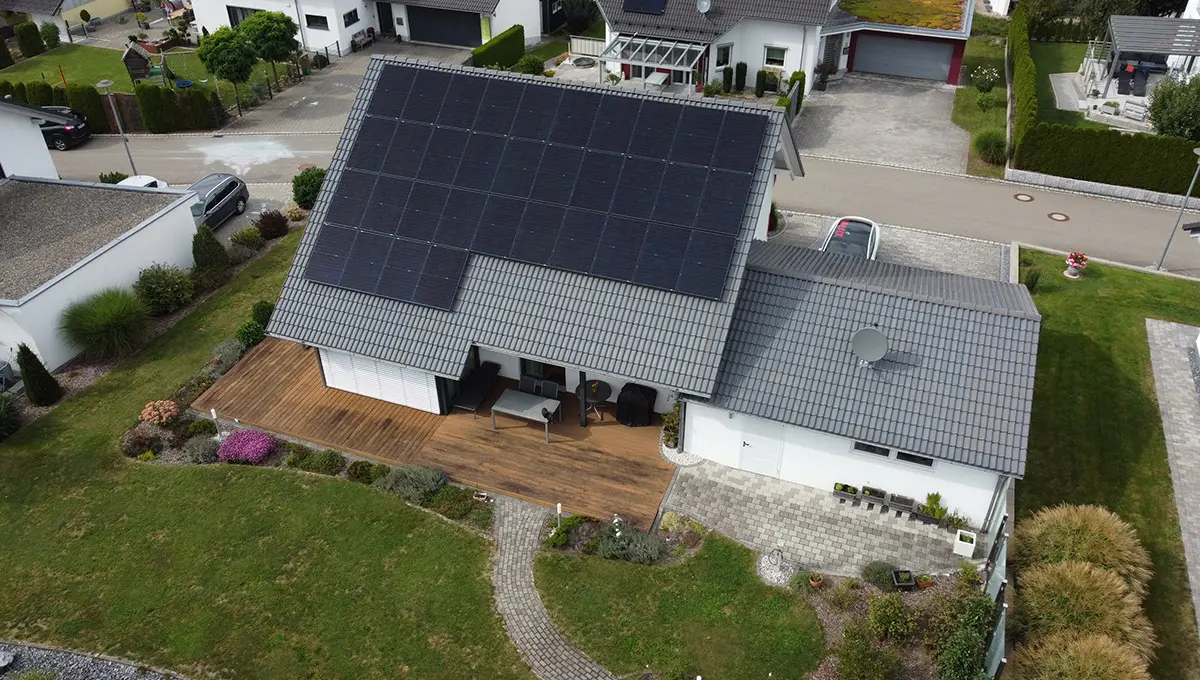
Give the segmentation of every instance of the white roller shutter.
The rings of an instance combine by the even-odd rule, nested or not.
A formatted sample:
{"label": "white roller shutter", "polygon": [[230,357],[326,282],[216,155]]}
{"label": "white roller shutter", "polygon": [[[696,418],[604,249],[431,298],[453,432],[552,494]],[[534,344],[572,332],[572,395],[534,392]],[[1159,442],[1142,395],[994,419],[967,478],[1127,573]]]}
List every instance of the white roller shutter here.
{"label": "white roller shutter", "polygon": [[329,350],[321,350],[322,362],[325,370],[326,384],[331,387],[433,413],[439,413],[435,375],[428,373],[358,355]]}
{"label": "white roller shutter", "polygon": [[947,81],[955,46],[951,43],[866,33],[860,33],[855,40],[853,71],[865,72],[942,81]]}

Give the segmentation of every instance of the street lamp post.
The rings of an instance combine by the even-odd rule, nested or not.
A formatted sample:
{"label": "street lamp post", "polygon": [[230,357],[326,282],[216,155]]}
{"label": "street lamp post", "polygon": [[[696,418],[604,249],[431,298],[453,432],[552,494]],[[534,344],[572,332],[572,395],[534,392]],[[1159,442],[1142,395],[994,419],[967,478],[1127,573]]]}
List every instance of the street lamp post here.
{"label": "street lamp post", "polygon": [[112,80],[105,79],[97,83],[96,87],[105,93],[106,95],[126,151],[133,175],[138,175],[136,168],[129,146],[128,140],[125,134],[121,120],[116,108],[114,99],[111,90],[114,84]]}
{"label": "street lamp post", "polygon": [[[1200,174],[1200,160],[1198,158],[1197,167],[1181,205],[1180,211],[1170,233],[1169,234],[1161,256],[1155,265],[1154,270],[1161,270],[1174,235],[1178,230],[1188,204],[1193,189]],[[1200,157],[1200,147],[1193,148],[1193,153]]]}

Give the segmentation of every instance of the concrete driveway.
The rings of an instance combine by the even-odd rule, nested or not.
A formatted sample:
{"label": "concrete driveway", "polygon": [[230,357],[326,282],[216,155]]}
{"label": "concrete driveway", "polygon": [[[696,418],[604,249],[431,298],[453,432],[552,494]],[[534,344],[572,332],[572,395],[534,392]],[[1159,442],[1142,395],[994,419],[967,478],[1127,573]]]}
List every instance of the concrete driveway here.
{"label": "concrete driveway", "polygon": [[831,83],[825,92],[812,91],[805,99],[801,114],[793,123],[793,134],[800,154],[885,163],[915,168],[965,174],[970,135],[950,121],[956,88],[949,85],[923,81],[850,74],[837,83]]}

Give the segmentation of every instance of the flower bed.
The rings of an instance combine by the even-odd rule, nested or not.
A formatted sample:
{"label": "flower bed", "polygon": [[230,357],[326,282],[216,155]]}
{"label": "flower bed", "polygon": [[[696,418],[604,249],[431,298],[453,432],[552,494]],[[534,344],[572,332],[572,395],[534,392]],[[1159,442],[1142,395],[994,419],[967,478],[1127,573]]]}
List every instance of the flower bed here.
{"label": "flower bed", "polygon": [[267,433],[251,430],[239,430],[230,434],[222,441],[218,453],[218,457],[222,462],[241,463],[256,465],[265,461],[275,448],[275,439]]}

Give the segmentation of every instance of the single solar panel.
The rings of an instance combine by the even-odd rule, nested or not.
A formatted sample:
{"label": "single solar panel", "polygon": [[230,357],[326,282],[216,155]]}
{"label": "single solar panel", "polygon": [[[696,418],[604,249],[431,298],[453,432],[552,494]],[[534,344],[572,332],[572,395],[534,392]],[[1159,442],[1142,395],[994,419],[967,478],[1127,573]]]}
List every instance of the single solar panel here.
{"label": "single solar panel", "polygon": [[711,163],[714,168],[750,173],[755,171],[762,148],[767,123],[765,117],[739,112],[726,112],[719,137],[720,142],[714,151]]}
{"label": "single solar panel", "polygon": [[487,200],[486,194],[456,189],[451,192],[442,214],[433,241],[448,246],[469,249],[473,240]]}
{"label": "single solar panel", "polygon": [[367,232],[360,232],[357,237],[347,259],[346,265],[339,284],[343,287],[371,294],[375,292],[381,274],[394,239],[384,236]]}
{"label": "single solar panel", "polygon": [[463,156],[470,132],[449,128],[436,128],[431,137],[429,145],[416,178],[429,182],[444,184],[452,184]]}
{"label": "single solar panel", "polygon": [[652,223],[646,233],[639,256],[637,267],[633,279],[635,283],[665,290],[674,290],[684,261],[684,252],[690,236],[690,230],[657,223]]}
{"label": "single solar panel", "polygon": [[623,153],[627,151],[641,105],[641,100],[633,97],[608,94],[601,98],[601,103],[597,109],[591,135],[587,145],[593,149]]}
{"label": "single solar panel", "polygon": [[400,236],[422,241],[430,241],[435,233],[450,191],[448,187],[420,182],[415,182],[408,203],[397,233]]}
{"label": "single solar panel", "polygon": [[470,249],[470,251],[500,257],[507,257],[515,239],[518,222],[517,217],[523,213],[525,202],[500,196],[492,195],[488,200]]}
{"label": "single solar panel", "polygon": [[479,109],[481,107],[487,82],[477,77],[462,75],[456,75],[452,79],[443,104],[443,110],[438,119],[438,125],[468,129],[472,128]]}

